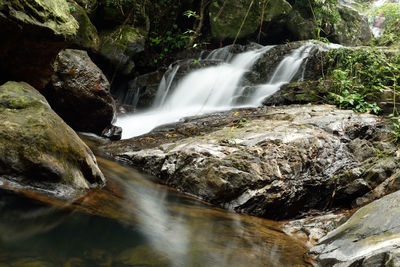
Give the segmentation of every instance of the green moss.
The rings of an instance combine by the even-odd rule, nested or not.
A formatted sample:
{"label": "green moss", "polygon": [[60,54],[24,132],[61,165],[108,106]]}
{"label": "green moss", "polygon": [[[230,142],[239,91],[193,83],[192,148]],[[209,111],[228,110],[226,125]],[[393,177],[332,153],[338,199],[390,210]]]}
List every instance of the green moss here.
{"label": "green moss", "polygon": [[25,23],[48,28],[52,30],[56,35],[60,35],[67,39],[73,39],[75,36],[79,27],[77,22],[71,15],[69,6],[66,0],[5,0],[0,2],[0,10],[8,6],[9,9],[15,10],[16,11],[9,14],[16,19]]}
{"label": "green moss", "polygon": [[[26,83],[8,82],[0,87],[0,139],[0,165],[8,167],[5,169],[0,169],[0,174],[9,173],[23,177],[27,177],[32,180],[39,179],[53,181],[62,181],[67,184],[72,184],[77,183],[77,187],[87,187],[87,183],[83,178],[83,173],[90,169],[88,165],[90,161],[88,151],[85,146],[72,129],[67,126],[51,109],[44,97],[35,89]],[[96,170],[92,168],[87,178],[92,180],[101,179],[101,174],[96,179]]]}
{"label": "green moss", "polygon": [[131,44],[142,41],[145,37],[145,33],[139,29],[132,27],[128,25],[124,25],[112,31],[105,31],[100,34],[101,42],[101,49],[103,52],[110,53],[118,49],[124,51],[128,49]]}
{"label": "green moss", "polygon": [[[243,1],[237,0],[226,1],[218,0],[212,3],[210,7],[210,18],[213,38],[222,39],[228,38],[233,39],[238,35],[238,38],[242,38],[255,32],[260,25],[263,7],[262,8],[263,2],[248,0]],[[274,0],[268,2],[268,3],[264,10],[263,21],[271,21],[276,17],[290,12],[292,7],[289,3],[284,0]]]}
{"label": "green moss", "polygon": [[79,24],[79,28],[75,42],[76,43],[86,49],[98,50],[99,46],[99,42],[100,44],[98,33],[96,27],[92,23],[85,10],[79,5],[74,2],[70,2],[70,8],[72,12],[73,17],[77,20]]}

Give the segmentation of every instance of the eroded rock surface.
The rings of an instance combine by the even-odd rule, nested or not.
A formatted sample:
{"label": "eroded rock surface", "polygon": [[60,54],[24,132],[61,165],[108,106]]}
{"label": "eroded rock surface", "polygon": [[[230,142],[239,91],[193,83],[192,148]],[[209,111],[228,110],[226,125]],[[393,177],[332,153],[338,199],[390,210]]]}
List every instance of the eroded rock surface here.
{"label": "eroded rock surface", "polygon": [[98,167],[94,155],[70,127],[65,124],[51,108],[43,96],[31,86],[25,83],[8,82],[0,87],[0,183],[2,187],[21,188],[27,188],[64,198],[69,198],[90,188],[104,185],[105,179]]}
{"label": "eroded rock surface", "polygon": [[[182,125],[166,127],[148,135],[119,142],[103,147],[109,153],[161,178],[169,185],[226,208],[259,216],[275,219],[289,218],[311,209],[323,209],[336,205],[347,206],[355,199],[361,196],[396,172],[396,168],[378,173],[381,175],[366,175],[371,168],[381,169],[374,164],[382,164],[376,149],[385,145],[392,154],[397,148],[387,145],[390,141],[381,118],[368,114],[357,114],[351,111],[339,110],[332,106],[313,106],[309,105],[265,109],[233,111],[222,114],[191,120]],[[399,158],[385,151],[387,161],[398,162]],[[360,142],[364,144],[359,146],[354,142]]]}

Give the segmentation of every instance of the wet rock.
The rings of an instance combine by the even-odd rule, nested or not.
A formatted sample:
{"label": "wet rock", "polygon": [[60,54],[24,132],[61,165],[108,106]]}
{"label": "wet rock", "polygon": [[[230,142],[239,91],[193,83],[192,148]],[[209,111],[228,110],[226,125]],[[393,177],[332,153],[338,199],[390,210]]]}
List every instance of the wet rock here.
{"label": "wet rock", "polygon": [[[324,209],[332,205],[342,205],[341,201],[335,202],[335,192],[340,191],[342,199],[346,199],[346,206],[363,193],[370,183],[363,171],[356,174],[355,170],[364,166],[353,153],[348,144],[353,139],[359,138],[369,140],[373,139],[378,140],[385,136],[383,122],[379,117],[368,114],[357,114],[351,111],[339,110],[331,106],[289,106],[280,108],[236,111],[189,120],[181,125],[173,125],[162,127],[152,134],[104,146],[104,150],[163,179],[166,183],[181,190],[226,208],[259,216],[276,219],[288,218],[311,209]],[[367,179],[365,184],[362,180],[356,179]],[[353,172],[353,176],[348,175]]]}
{"label": "wet rock", "polygon": [[305,64],[301,67],[296,75],[292,78],[292,82],[303,80],[307,81],[310,80],[317,80],[322,76],[323,72],[322,64],[323,66],[324,62],[320,60],[322,59],[330,49],[335,48],[319,42],[298,41],[276,46],[264,53],[255,63],[252,67],[251,71],[256,73],[256,76],[251,76],[247,75],[247,79],[251,82],[252,85],[263,84],[269,81],[275,70],[283,59],[283,58],[302,46],[306,45],[310,48],[298,53],[308,53],[304,61]]}
{"label": "wet rock", "polygon": [[400,214],[400,190],[372,203],[360,209],[344,224],[324,237],[317,246],[311,249],[309,253],[316,256],[319,266],[397,266],[400,264],[399,237],[398,239],[400,227],[398,217]]}
{"label": "wet rock", "polygon": [[65,0],[43,1],[28,1],[24,0],[20,1],[7,0],[0,2],[0,34],[1,38],[0,47],[0,82],[5,82],[11,79],[15,80],[28,82],[37,89],[43,88],[50,80],[53,71],[52,64],[59,51],[64,48],[74,39],[78,29],[78,24],[75,19],[71,16],[67,2]]}
{"label": "wet rock", "polygon": [[117,126],[112,125],[103,130],[101,136],[108,138],[113,141],[120,140],[122,135],[122,128]]}
{"label": "wet rock", "polygon": [[86,51],[68,49],[60,52],[55,63],[55,69],[56,73],[52,78],[52,83],[43,92],[53,109],[74,129],[78,131],[91,132],[99,134],[112,123],[115,117],[116,109],[116,104],[109,91],[110,85],[107,79],[102,72],[91,60]]}
{"label": "wet rock", "polygon": [[69,198],[90,188],[104,185],[105,179],[98,167],[94,156],[90,150],[79,138],[72,129],[65,124],[51,109],[45,98],[29,85],[25,83],[8,82],[0,87],[0,119],[2,123],[0,127],[0,184],[4,187],[29,188],[43,193],[52,194],[58,197]]}
{"label": "wet rock", "polygon": [[380,198],[388,194],[393,193],[400,189],[400,172],[398,171],[372,190],[364,195],[359,197],[353,201],[352,206],[355,207],[360,207],[370,203],[375,200]]}
{"label": "wet rock", "polygon": [[311,81],[298,82],[287,84],[282,86],[280,90],[270,96],[263,101],[263,105],[287,105],[291,104],[312,103],[322,103],[326,102],[326,98],[332,85],[332,83],[328,81],[316,81],[315,80]]}
{"label": "wet rock", "polygon": [[124,104],[131,105],[138,109],[150,107],[153,103],[156,96],[157,92],[160,82],[163,77],[163,71],[157,71],[142,75],[137,77],[133,80],[129,81],[127,89],[125,86],[123,86],[114,91],[113,94],[119,101],[120,103]]}
{"label": "wet rock", "polygon": [[350,215],[345,213],[339,213],[337,214],[331,213],[324,215],[295,220],[288,222],[283,225],[283,231],[287,234],[301,240],[305,241],[308,247],[312,247],[317,244],[319,240],[325,236],[329,232],[335,229],[342,224],[348,219]]}

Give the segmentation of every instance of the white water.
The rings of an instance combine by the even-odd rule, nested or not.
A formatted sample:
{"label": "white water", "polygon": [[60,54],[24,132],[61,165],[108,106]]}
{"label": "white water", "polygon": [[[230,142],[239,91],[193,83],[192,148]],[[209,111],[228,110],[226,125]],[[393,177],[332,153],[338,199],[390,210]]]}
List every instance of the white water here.
{"label": "white water", "polygon": [[238,107],[256,107],[260,105],[265,98],[278,90],[282,85],[291,81],[298,72],[304,60],[309,54],[311,50],[315,45],[309,43],[295,50],[284,58],[274,72],[271,78],[267,83],[256,86],[251,96],[241,105],[235,104],[234,100],[241,96],[244,92],[245,88],[240,86],[244,74],[248,72],[261,55],[272,48],[272,45],[255,50],[242,53],[235,56],[230,63],[222,63],[221,65],[209,67],[193,71],[184,77],[178,84],[175,89],[171,88],[172,81],[178,69],[173,69],[169,76],[165,79],[159,88],[154,106],[149,111],[119,118],[115,124],[123,128],[122,138],[125,139],[144,134],[149,132],[158,126],[170,123],[176,122],[185,117],[200,115],[211,112],[227,110]]}

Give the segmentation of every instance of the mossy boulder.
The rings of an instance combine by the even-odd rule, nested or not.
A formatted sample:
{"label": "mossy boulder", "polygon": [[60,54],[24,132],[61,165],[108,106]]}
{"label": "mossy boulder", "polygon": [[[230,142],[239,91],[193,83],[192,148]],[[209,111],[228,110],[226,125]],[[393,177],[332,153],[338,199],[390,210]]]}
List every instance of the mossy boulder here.
{"label": "mossy boulder", "polygon": [[298,10],[293,10],[289,13],[287,21],[286,19],[285,21],[285,25],[290,32],[294,39],[298,40],[302,40],[315,39],[317,34],[316,29],[316,25],[315,21],[310,18],[303,18]]}
{"label": "mossy boulder", "polygon": [[0,34],[1,38],[0,47],[0,81],[4,82],[10,79],[26,81],[38,89],[43,88],[48,82],[53,72],[51,65],[59,51],[68,45],[75,37],[79,26],[75,19],[71,16],[69,6],[66,0],[4,0],[0,2]]}
{"label": "mossy boulder", "polygon": [[110,126],[115,117],[116,107],[115,102],[110,93],[110,85],[107,79],[100,69],[92,62],[86,51],[70,49],[66,49],[59,53],[54,65],[55,69],[55,73],[52,78],[51,84],[44,89],[43,93],[55,111],[74,129],[78,131],[90,132],[101,134],[103,130]]}
{"label": "mossy boulder", "polygon": [[146,32],[128,25],[123,25],[113,30],[100,32],[100,38],[101,42],[100,46],[99,55],[100,55],[103,69],[107,74],[114,75],[116,71],[119,71],[126,75],[131,74],[135,65],[134,60],[135,55],[145,50],[145,41],[147,34]]}
{"label": "mossy boulder", "polygon": [[372,38],[372,36],[367,19],[358,13],[357,11],[344,6],[339,6],[338,9],[340,16],[337,22],[332,25],[333,32],[326,29],[326,31],[329,35],[329,39],[333,42],[346,45],[354,45],[352,46],[360,45],[364,45],[368,43]]}
{"label": "mossy boulder", "polygon": [[86,50],[97,51],[99,47],[100,42],[97,30],[95,26],[92,23],[87,13],[84,8],[75,2],[69,2],[71,13],[76,20],[79,24],[79,29],[75,40],[74,41],[74,45],[78,47]]}
{"label": "mossy boulder", "polygon": [[269,1],[264,8],[263,5],[265,4],[259,1],[243,0],[235,0],[229,1],[217,0],[212,3],[209,10],[212,36],[213,38],[221,40],[227,39],[244,38],[256,32],[263,21],[269,22],[275,18],[289,13],[292,8],[290,4],[284,0],[275,0]]}
{"label": "mossy boulder", "polygon": [[90,188],[104,185],[105,179],[98,167],[94,155],[69,126],[65,124],[59,116],[52,110],[44,97],[35,89],[25,82],[8,82],[0,86],[0,143],[0,185],[21,188],[26,188],[52,194],[59,197],[71,197]]}

